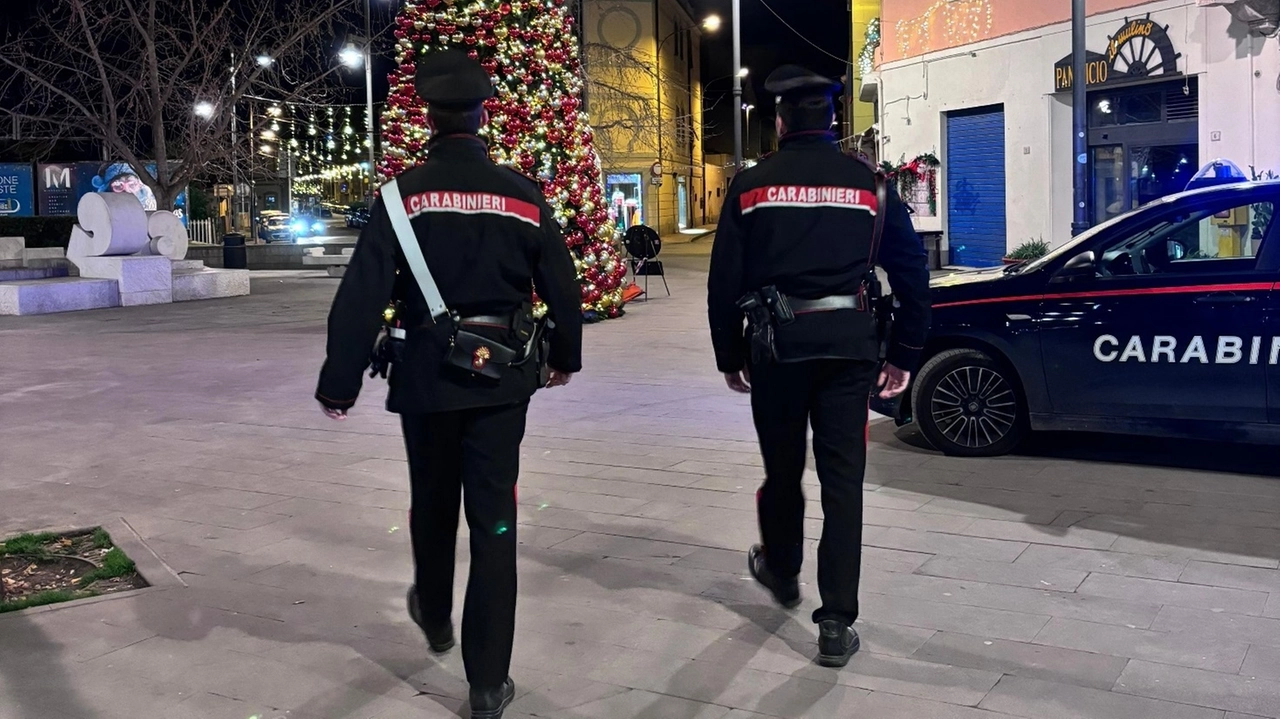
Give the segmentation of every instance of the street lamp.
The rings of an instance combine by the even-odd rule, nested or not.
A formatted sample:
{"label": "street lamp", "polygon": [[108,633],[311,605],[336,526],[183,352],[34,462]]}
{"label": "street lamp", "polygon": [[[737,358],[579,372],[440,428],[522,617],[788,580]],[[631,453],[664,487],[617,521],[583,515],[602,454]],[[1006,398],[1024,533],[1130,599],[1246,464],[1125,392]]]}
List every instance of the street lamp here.
{"label": "street lamp", "polygon": [[372,40],[370,29],[371,24],[369,3],[366,3],[366,36],[362,50],[350,45],[343,48],[339,55],[340,60],[348,67],[353,68],[363,65],[365,69],[366,95],[367,104],[366,113],[367,136],[366,140],[369,156],[368,162],[369,166],[367,196],[371,198],[376,175],[376,164],[374,140],[374,107],[371,46]]}
{"label": "street lamp", "polygon": [[256,57],[256,62],[259,66],[264,68],[273,65],[275,61],[270,55],[262,54]]}
{"label": "street lamp", "polygon": [[350,68],[356,68],[361,66],[364,62],[364,53],[353,45],[347,45],[340,51],[339,56],[340,61],[346,66]]}
{"label": "street lamp", "polygon": [[194,107],[193,111],[196,116],[206,120],[210,120],[214,117],[216,110],[215,106],[211,103],[206,101],[196,103]]}
{"label": "street lamp", "polygon": [[707,32],[715,32],[719,30],[722,25],[722,21],[719,15],[712,14],[706,17],[701,25]]}
{"label": "street lamp", "polygon": [[749,146],[750,117],[751,113],[756,107],[752,104],[744,104],[742,108],[746,113],[746,126],[745,130],[746,138],[745,144]]}
{"label": "street lamp", "polygon": [[[745,76],[741,60],[741,0],[733,0],[732,4],[733,22],[733,62],[734,72],[733,99],[735,105],[741,105],[743,92],[742,81]],[[735,173],[741,170],[743,163],[743,125],[741,113],[735,113],[735,126],[734,130],[735,146]]]}

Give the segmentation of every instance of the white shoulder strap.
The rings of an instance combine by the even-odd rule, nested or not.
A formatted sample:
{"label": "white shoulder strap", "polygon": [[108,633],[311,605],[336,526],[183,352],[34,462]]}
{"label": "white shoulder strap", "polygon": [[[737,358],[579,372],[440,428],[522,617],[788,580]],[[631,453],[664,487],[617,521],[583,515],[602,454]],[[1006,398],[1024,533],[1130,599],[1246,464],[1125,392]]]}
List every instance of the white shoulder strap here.
{"label": "white shoulder strap", "polygon": [[438,320],[449,312],[426,262],[416,235],[411,225],[397,181],[393,180],[382,187],[383,200],[400,247],[426,301],[433,320]]}

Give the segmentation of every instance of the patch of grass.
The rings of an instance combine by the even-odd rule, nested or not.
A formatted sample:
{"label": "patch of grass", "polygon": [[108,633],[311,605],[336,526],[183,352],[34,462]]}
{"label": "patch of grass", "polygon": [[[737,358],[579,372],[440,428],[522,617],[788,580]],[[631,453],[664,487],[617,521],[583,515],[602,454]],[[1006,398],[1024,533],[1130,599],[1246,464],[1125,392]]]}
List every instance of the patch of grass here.
{"label": "patch of grass", "polygon": [[50,590],[23,598],[0,603],[0,614],[8,612],[18,611],[29,608],[66,602],[93,596],[95,592],[64,590]]}
{"label": "patch of grass", "polygon": [[135,563],[118,548],[113,548],[103,557],[101,566],[97,569],[82,576],[80,586],[87,586],[92,583],[100,580],[113,579],[130,575],[136,571]]}
{"label": "patch of grass", "polygon": [[42,556],[47,554],[44,545],[57,539],[58,535],[50,533],[42,533],[38,534],[23,534],[5,541],[0,554],[13,555],[27,555]]}
{"label": "patch of grass", "polygon": [[111,549],[114,545],[110,536],[104,528],[98,527],[93,532],[92,539],[94,547],[100,549]]}

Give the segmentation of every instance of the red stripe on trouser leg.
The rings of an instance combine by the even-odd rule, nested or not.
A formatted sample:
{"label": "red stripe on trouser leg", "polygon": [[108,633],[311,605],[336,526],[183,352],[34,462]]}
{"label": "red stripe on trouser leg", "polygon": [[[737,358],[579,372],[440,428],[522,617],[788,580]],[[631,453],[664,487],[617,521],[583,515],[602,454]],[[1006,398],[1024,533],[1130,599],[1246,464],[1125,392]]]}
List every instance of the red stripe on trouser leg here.
{"label": "red stripe on trouser leg", "polygon": [[518,485],[514,485],[513,488],[513,493],[516,504],[518,505],[518,493],[519,495]]}
{"label": "red stripe on trouser leg", "polygon": [[866,424],[864,430],[864,450],[868,444],[869,446],[869,425],[870,421],[869,417],[870,411],[869,399],[868,401],[868,415]]}

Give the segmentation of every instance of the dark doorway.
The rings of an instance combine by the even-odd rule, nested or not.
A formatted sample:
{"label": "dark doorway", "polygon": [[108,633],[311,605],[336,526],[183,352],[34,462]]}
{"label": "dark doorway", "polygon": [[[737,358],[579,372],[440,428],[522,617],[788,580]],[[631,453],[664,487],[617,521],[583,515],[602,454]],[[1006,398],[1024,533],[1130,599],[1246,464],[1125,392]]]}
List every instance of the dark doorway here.
{"label": "dark doorway", "polygon": [[1092,185],[1090,212],[1093,223],[1100,223],[1167,195],[1182,191],[1200,166],[1198,139],[1198,81],[1194,76],[1175,81],[1131,87],[1102,89],[1089,93],[1090,170]]}

